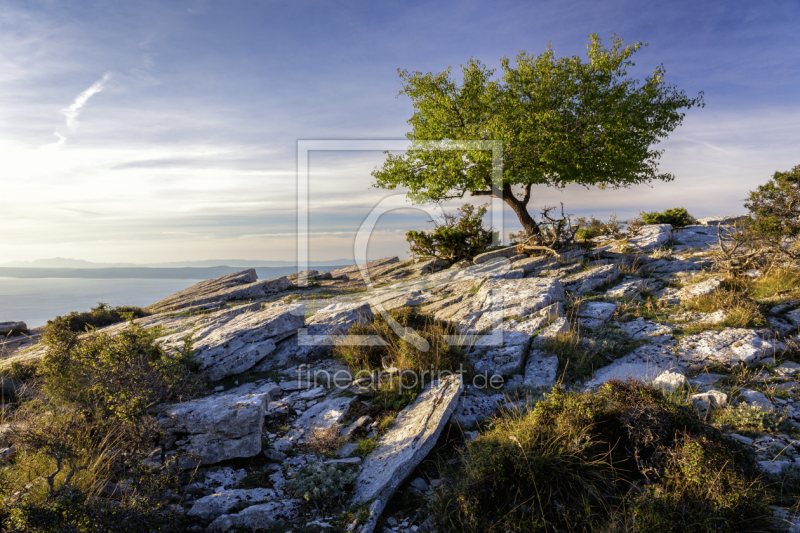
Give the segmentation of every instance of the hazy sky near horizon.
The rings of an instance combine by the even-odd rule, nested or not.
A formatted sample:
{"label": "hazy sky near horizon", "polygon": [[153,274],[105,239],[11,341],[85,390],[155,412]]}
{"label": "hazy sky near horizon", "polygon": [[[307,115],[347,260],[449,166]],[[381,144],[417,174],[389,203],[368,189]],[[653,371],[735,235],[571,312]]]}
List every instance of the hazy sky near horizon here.
{"label": "hazy sky near horizon", "polygon": [[[182,1],[0,1],[0,263],[60,256],[102,262],[156,262],[226,258],[291,261],[295,256],[297,140],[305,139],[402,140],[413,109],[408,98],[399,97],[398,68],[438,73],[451,65],[455,74],[472,56],[495,69],[503,56],[514,57],[520,50],[540,54],[550,41],[557,55],[584,55],[589,33],[598,33],[607,44],[614,32],[628,42],[647,41],[650,45],[634,56],[637,76],[644,77],[663,62],[667,81],[692,95],[704,90],[706,108],[689,110],[683,125],[659,146],[666,150],[660,168],[675,175],[676,181],[613,191],[579,188],[535,190],[530,210],[564,201],[567,212],[606,218],[615,211],[622,219],[646,210],[683,206],[698,217],[743,212],[742,201],[749,191],[778,171],[800,164],[800,0],[635,2],[631,1],[435,2]],[[389,193],[372,188],[370,171],[384,159],[380,152],[313,152],[310,157],[311,260],[352,257],[354,233],[375,204]],[[405,252],[405,230],[425,227],[426,214],[410,211],[385,215],[369,243],[371,257]],[[504,229],[519,227],[510,211]]]}

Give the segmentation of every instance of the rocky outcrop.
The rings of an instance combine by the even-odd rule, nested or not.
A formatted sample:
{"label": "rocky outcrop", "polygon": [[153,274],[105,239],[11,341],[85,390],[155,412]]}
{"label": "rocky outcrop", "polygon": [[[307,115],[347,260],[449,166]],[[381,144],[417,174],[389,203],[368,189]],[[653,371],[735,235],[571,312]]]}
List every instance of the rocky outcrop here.
{"label": "rocky outcrop", "polygon": [[304,318],[301,305],[288,305],[282,302],[265,305],[263,309],[241,314],[194,343],[195,356],[200,363],[200,370],[204,372],[211,381],[217,381],[227,376],[241,373],[251,368],[276,349],[276,342],[296,333],[298,329],[303,326]]}
{"label": "rocky outcrop", "polygon": [[[393,268],[400,263],[399,257],[388,257],[368,262],[364,266],[368,271],[371,278],[377,277],[386,272],[389,268]],[[361,270],[357,264],[353,266],[345,267],[330,271],[331,279],[338,280],[354,280],[358,281],[362,280],[362,275]]]}
{"label": "rocky outcrop", "polygon": [[281,500],[249,506],[239,513],[222,515],[209,525],[207,529],[208,533],[223,533],[234,529],[238,531],[264,531],[270,529],[279,522],[291,519],[297,514],[301,504],[300,500]]}
{"label": "rocky outcrop", "polygon": [[0,336],[4,336],[11,335],[28,332],[28,328],[25,322],[0,322]]}
{"label": "rocky outcrop", "polygon": [[463,383],[460,375],[455,375],[430,384],[426,388],[415,401],[398,415],[394,425],[378,442],[378,448],[365,458],[359,476],[356,480],[352,504],[372,501],[369,522],[361,529],[362,533],[373,531],[384,508],[397,489],[429,452],[435,444],[444,426],[451,416],[463,391]]}
{"label": "rocky outcrop", "polygon": [[697,222],[702,225],[707,226],[731,225],[738,221],[742,221],[748,218],[748,215],[729,215],[725,216],[715,216],[703,218],[698,220]]}
{"label": "rocky outcrop", "polygon": [[565,289],[572,292],[576,292],[580,295],[590,291],[593,291],[603,285],[617,280],[621,274],[619,270],[613,263],[568,276],[562,280]]}
{"label": "rocky outcrop", "polygon": [[212,302],[226,302],[238,300],[254,300],[266,297],[289,288],[293,285],[285,276],[271,280],[259,281],[254,268],[236,273],[199,283],[185,290],[170,296],[148,307],[148,310],[155,313],[167,311],[173,311]]}
{"label": "rocky outcrop", "polygon": [[166,451],[174,450],[183,456],[191,456],[203,464],[212,464],[234,458],[253,457],[261,451],[261,433],[264,422],[265,411],[270,394],[280,389],[272,383],[256,384],[253,383],[193,401],[166,406],[158,416],[157,420],[163,431],[162,444]]}
{"label": "rocky outcrop", "polygon": [[510,247],[504,248],[483,253],[478,255],[473,258],[473,264],[478,265],[497,258],[503,258],[507,259],[512,257],[518,255],[517,246],[512,246]]}
{"label": "rocky outcrop", "polygon": [[666,245],[670,238],[672,227],[670,224],[653,224],[643,226],[639,229],[636,235],[628,239],[628,246],[640,252],[649,252]]}
{"label": "rocky outcrop", "polygon": [[780,342],[773,339],[762,338],[758,333],[752,330],[739,328],[726,328],[722,331],[711,330],[684,337],[679,344],[681,361],[698,365],[718,363],[730,367],[743,363],[747,365],[751,365],[765,361],[772,360],[782,352],[783,347]]}

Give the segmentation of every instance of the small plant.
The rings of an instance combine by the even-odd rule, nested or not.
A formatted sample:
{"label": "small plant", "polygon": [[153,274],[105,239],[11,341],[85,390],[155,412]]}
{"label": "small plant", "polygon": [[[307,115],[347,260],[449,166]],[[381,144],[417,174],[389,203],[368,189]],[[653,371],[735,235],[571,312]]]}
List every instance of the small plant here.
{"label": "small plant", "polygon": [[305,446],[315,453],[325,455],[335,451],[340,448],[344,441],[340,434],[341,427],[337,424],[334,424],[327,428],[320,426],[313,426],[309,437],[305,444]]}
{"label": "small plant", "polygon": [[289,493],[294,496],[316,504],[325,506],[330,504],[341,503],[347,500],[350,488],[358,476],[358,471],[332,464],[326,465],[313,462],[299,469],[289,481],[287,485]]}
{"label": "small plant", "polygon": [[574,225],[578,227],[575,237],[580,240],[587,241],[604,235],[608,235],[614,238],[619,238],[621,234],[622,225],[617,219],[616,215],[612,214],[607,222],[605,222],[592,216],[588,220],[584,217],[575,218]]}
{"label": "small plant", "polygon": [[365,458],[368,455],[373,451],[378,448],[378,439],[374,438],[366,437],[368,438],[361,439],[357,441],[357,446],[354,451],[355,454]]}
{"label": "small plant", "polygon": [[712,421],[719,424],[724,424],[735,430],[742,429],[761,432],[777,430],[783,420],[781,416],[775,413],[765,411],[760,407],[756,405],[752,405],[742,402],[735,406],[728,405],[723,409],[717,410],[712,416]]}
{"label": "small plant", "polygon": [[409,251],[413,256],[424,257],[439,257],[450,262],[469,259],[489,248],[492,243],[494,233],[490,229],[483,227],[483,218],[488,210],[486,206],[475,207],[470,204],[466,204],[457,209],[457,214],[444,214],[441,221],[434,221],[434,230],[430,232],[422,231],[410,231],[406,232],[406,238],[410,245]]}
{"label": "small plant", "polygon": [[653,224],[670,224],[675,228],[679,228],[694,224],[697,222],[695,218],[687,212],[686,208],[677,208],[667,209],[662,212],[644,212],[640,214],[642,223],[646,225]]}
{"label": "small plant", "polygon": [[149,313],[141,308],[132,306],[121,306],[113,307],[101,302],[89,312],[72,312],[68,315],[59,316],[52,320],[48,320],[46,330],[57,329],[66,329],[75,332],[83,332],[87,330],[101,328],[121,322],[149,316]]}

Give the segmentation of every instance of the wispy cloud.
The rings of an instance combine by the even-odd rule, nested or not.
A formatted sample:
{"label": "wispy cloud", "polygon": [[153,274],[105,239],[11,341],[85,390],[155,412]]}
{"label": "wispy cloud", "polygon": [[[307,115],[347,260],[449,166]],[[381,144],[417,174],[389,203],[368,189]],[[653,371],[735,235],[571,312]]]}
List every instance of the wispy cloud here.
{"label": "wispy cloud", "polygon": [[80,124],[77,119],[81,110],[88,102],[90,98],[104,89],[106,84],[111,78],[111,72],[106,72],[103,77],[78,95],[71,105],[60,111],[66,117],[66,125],[70,132],[75,132]]}

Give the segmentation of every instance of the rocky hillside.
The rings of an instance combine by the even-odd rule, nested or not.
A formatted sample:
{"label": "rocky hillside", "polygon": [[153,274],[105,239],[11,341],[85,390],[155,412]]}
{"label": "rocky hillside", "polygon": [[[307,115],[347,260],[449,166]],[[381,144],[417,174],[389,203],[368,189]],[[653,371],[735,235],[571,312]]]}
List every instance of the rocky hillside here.
{"label": "rocky hillside", "polygon": [[[719,217],[677,230],[666,224],[646,226],[623,243],[597,238],[591,250],[577,249],[557,255],[528,256],[514,247],[491,251],[454,266],[437,261],[401,261],[395,257],[320,274],[313,271],[261,282],[251,270],[204,282],[149,307],[150,315],[132,322],[157,333],[156,342],[166,350],[180,350],[189,338],[197,372],[208,385],[196,398],[156,407],[154,417],[161,431],[148,460],[157,466],[171,460],[186,482],[174,490],[176,508],[190,518],[190,530],[215,532],[256,530],[429,532],[439,527],[434,503],[448,484],[446,469],[434,468],[436,461],[454,462],[452,449],[481,438],[494,414],[529,410],[556,385],[570,391],[594,393],[607,384],[630,378],[655,385],[693,408],[696,416],[751,453],[766,476],[800,471],[800,407],[796,343],[800,319],[800,281],[796,273],[748,272],[743,279],[730,280],[709,270],[719,224],[731,223],[732,217]],[[431,341],[398,321],[406,308],[446,331],[463,358],[462,373],[437,374],[404,393],[389,395],[384,384],[407,370],[388,348],[378,366],[348,364],[346,346],[355,343],[391,344],[362,334],[383,323],[412,344]],[[36,364],[49,350],[43,343],[16,343],[0,364],[7,370]],[[110,475],[110,494],[125,494],[125,481]],[[133,326],[122,323],[100,330],[113,336]],[[780,527],[791,528],[791,511],[779,510]]]}

